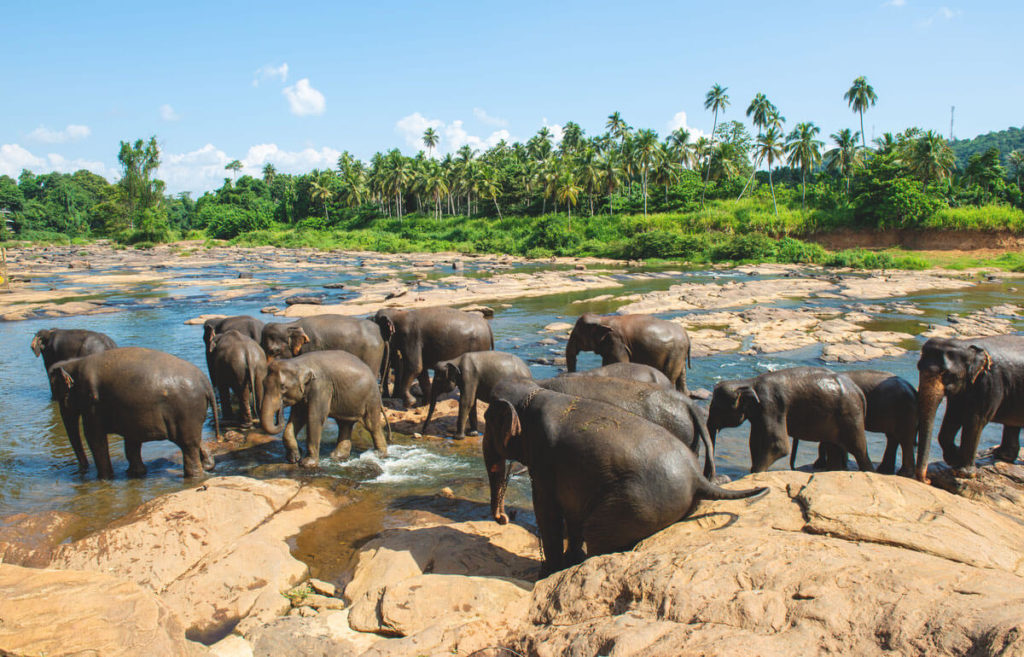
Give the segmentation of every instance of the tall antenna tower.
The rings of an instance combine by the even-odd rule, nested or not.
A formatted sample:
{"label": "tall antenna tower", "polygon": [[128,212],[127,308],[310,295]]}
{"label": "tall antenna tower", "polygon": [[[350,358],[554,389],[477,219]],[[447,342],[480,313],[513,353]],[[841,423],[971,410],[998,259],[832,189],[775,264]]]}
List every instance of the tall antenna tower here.
{"label": "tall antenna tower", "polygon": [[955,110],[955,106],[951,106],[950,130],[949,142],[952,142],[954,138],[953,136],[954,116]]}

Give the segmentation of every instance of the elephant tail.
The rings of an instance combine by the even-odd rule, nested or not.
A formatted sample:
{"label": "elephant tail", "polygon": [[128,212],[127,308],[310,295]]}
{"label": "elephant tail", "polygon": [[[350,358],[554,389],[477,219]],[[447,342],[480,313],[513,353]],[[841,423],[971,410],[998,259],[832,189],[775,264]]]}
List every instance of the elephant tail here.
{"label": "elephant tail", "polygon": [[390,360],[391,346],[389,341],[385,341],[380,370],[380,389],[383,396],[388,395],[388,379],[390,372]]}
{"label": "elephant tail", "polygon": [[715,455],[715,449],[705,422],[704,422],[699,413],[693,405],[688,405],[688,407],[693,425],[698,433],[700,441],[703,443],[706,455],[703,474],[707,480],[713,481],[716,476]]}
{"label": "elephant tail", "polygon": [[696,494],[699,499],[708,500],[732,500],[748,498],[756,499],[766,495],[769,491],[769,487],[761,487],[752,489],[736,490],[728,490],[714,484],[700,476]]}
{"label": "elephant tail", "polygon": [[215,429],[215,438],[218,442],[221,438],[219,420],[219,415],[217,407],[216,396],[214,392],[212,384],[208,384],[206,388],[206,395],[207,401],[212,409]]}
{"label": "elephant tail", "polygon": [[393,444],[393,439],[392,428],[389,420],[386,413],[385,408],[382,403],[380,408],[382,415],[384,419],[387,431],[387,444]]}

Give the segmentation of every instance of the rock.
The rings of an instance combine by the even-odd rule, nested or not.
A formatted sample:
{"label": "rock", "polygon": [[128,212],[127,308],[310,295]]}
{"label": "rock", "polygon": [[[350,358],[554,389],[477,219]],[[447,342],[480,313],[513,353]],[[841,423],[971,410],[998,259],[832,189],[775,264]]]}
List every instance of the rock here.
{"label": "rock", "polygon": [[488,306],[477,304],[466,306],[459,308],[464,312],[475,312],[481,314],[486,319],[492,319],[494,316],[494,309]]}
{"label": "rock", "polygon": [[208,319],[217,319],[226,317],[226,315],[220,314],[204,314],[197,317],[187,319],[184,322],[185,325],[201,325],[205,323]]}
{"label": "rock", "polygon": [[476,577],[457,575],[425,574],[403,580],[383,587],[378,600],[366,595],[352,606],[349,618],[350,626],[357,631],[373,632],[397,636],[408,636],[436,624],[458,624],[484,616],[504,616],[506,608],[526,598],[531,585],[524,582],[519,583],[501,578]]}
{"label": "rock", "polygon": [[446,499],[455,499],[455,495],[453,490],[449,487],[443,487],[439,492],[440,496]]}
{"label": "rock", "polygon": [[0,518],[0,563],[34,567],[44,567],[50,562],[53,550],[74,531],[80,521],[79,517],[71,513],[60,511],[46,511],[34,514],[17,514]]}
{"label": "rock", "polygon": [[772,486],[771,494],[757,502],[729,501],[702,503],[693,515],[640,543],[633,551],[599,556],[536,583],[526,619],[497,641],[503,647],[526,655],[787,655],[874,654],[899,655],[946,654],[1010,655],[1024,652],[1024,605],[1024,566],[1018,558],[1024,524],[989,507],[901,477],[855,472],[802,473],[789,471],[755,474],[727,487]]}
{"label": "rock", "polygon": [[333,512],[336,503],[325,490],[290,480],[261,481],[244,477],[219,477],[206,480],[202,486],[152,499],[109,527],[80,540],[59,547],[50,566],[117,574],[155,592],[178,614],[194,639],[215,640],[244,620],[240,627],[265,621],[288,610],[288,600],[280,594],[307,577],[308,566],[292,557],[285,539],[296,534],[301,526]]}
{"label": "rock", "polygon": [[238,279],[252,279],[255,277],[254,276],[253,272],[239,272],[237,276]]}
{"label": "rock", "polygon": [[700,400],[707,400],[711,399],[712,395],[712,391],[705,388],[695,388],[688,391],[691,399]]}
{"label": "rock", "polygon": [[401,289],[395,290],[390,292],[386,294],[385,299],[386,300],[402,297],[408,293],[408,289]]}
{"label": "rock", "polygon": [[578,271],[586,270],[586,266],[583,264],[576,264],[573,268]]}
{"label": "rock", "polygon": [[331,611],[310,618],[294,617],[279,618],[252,630],[246,637],[252,646],[254,657],[278,657],[282,655],[300,655],[304,657],[345,657],[359,655],[382,640],[380,636],[355,632],[348,627],[348,611]]}
{"label": "rock", "polygon": [[322,296],[306,295],[294,295],[284,299],[284,302],[289,306],[300,304],[307,305],[321,305],[324,299]]}
{"label": "rock", "polygon": [[277,314],[281,312],[280,308],[276,306],[266,306],[260,309],[261,314]]}
{"label": "rock", "polygon": [[551,338],[544,338],[537,343],[540,345],[554,345],[558,344],[558,340]]}
{"label": "rock", "polygon": [[1020,463],[1024,457],[1024,452],[1018,455],[1017,464],[996,460],[993,455],[993,450],[987,450],[978,454],[976,461],[978,467],[976,475],[971,478],[963,478],[954,476],[952,469],[940,462],[929,464],[928,475],[933,485],[962,497],[978,501],[1024,521],[1024,464]]}
{"label": "rock", "polygon": [[821,359],[826,362],[839,362],[844,363],[865,361],[885,357],[899,356],[907,352],[903,348],[891,345],[879,345],[848,343],[844,344],[829,344],[823,350]]}
{"label": "rock", "polygon": [[336,596],[336,589],[335,585],[316,578],[311,578],[308,582],[309,587],[316,593],[322,595],[332,597]]}
{"label": "rock", "polygon": [[251,645],[243,638],[237,635],[230,635],[210,646],[210,653],[211,657],[253,657],[253,650]]}
{"label": "rock", "polygon": [[347,284],[339,282],[333,282],[335,283],[330,283],[323,285],[324,288],[329,289],[344,289]]}
{"label": "rock", "polygon": [[106,573],[65,570],[33,569],[3,564],[0,570],[0,653],[7,655],[138,655],[197,656],[205,653],[204,647],[186,639],[184,626],[169,607],[152,592],[131,582]]}
{"label": "rock", "polygon": [[88,270],[93,269],[91,265],[88,261],[80,260],[71,260],[68,265],[68,269],[84,269]]}
{"label": "rock", "polygon": [[550,332],[568,332],[573,329],[574,325],[569,323],[563,322],[557,322],[546,325],[543,330]]}
{"label": "rock", "polygon": [[345,608],[345,602],[337,598],[315,593],[311,593],[299,598],[293,598],[292,603],[292,607],[311,607],[318,610],[328,609],[329,610],[339,610]]}

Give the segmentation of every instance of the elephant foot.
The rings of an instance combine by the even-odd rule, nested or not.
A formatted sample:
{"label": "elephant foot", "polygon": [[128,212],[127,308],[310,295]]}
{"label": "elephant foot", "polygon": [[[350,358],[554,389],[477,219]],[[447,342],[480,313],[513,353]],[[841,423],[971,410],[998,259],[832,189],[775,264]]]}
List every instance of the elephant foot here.
{"label": "elephant foot", "polygon": [[202,466],[204,470],[208,472],[214,472],[216,465],[214,458],[210,455],[205,455],[202,462]]}
{"label": "elephant foot", "polygon": [[1019,453],[1019,449],[1012,451],[999,446],[998,448],[994,449],[992,453],[995,459],[1006,462],[1013,463],[1016,461]]}
{"label": "elephant foot", "polygon": [[410,410],[414,408],[417,404],[417,399],[410,397],[408,397],[404,399],[403,398],[404,410]]}
{"label": "elephant foot", "polygon": [[344,445],[339,444],[336,448],[330,455],[330,459],[338,461],[343,461],[348,459],[351,453],[351,443],[346,442]]}
{"label": "elephant foot", "polygon": [[467,437],[465,433],[461,434],[456,433],[458,434],[453,435],[451,439],[458,440],[463,440]]}
{"label": "elephant foot", "polygon": [[978,476],[978,471],[977,467],[973,465],[957,467],[952,470],[954,477],[966,479],[974,479]]}
{"label": "elephant foot", "polygon": [[286,451],[286,461],[290,464],[295,464],[299,462],[300,458],[300,454],[296,451],[292,452],[293,451]]}
{"label": "elephant foot", "polygon": [[318,460],[310,456],[306,456],[299,461],[298,465],[302,468],[313,469],[318,467]]}
{"label": "elephant foot", "polygon": [[579,548],[568,551],[564,556],[565,562],[569,567],[583,562],[587,557],[586,553],[580,548]]}
{"label": "elephant foot", "polygon": [[[882,462],[884,463],[880,463],[876,471],[881,474],[893,474],[895,471],[895,465],[893,464]],[[904,472],[901,470],[901,474]]]}
{"label": "elephant foot", "polygon": [[[914,478],[915,476],[915,472],[913,468],[905,467],[901,467],[898,472],[898,475],[903,477]],[[881,472],[881,470],[878,471]]]}
{"label": "elephant foot", "polygon": [[954,446],[949,448],[943,447],[943,459],[945,463],[953,467],[957,467],[961,461],[959,449]]}
{"label": "elephant foot", "polygon": [[467,436],[476,437],[481,435],[479,431],[474,429],[466,433]]}
{"label": "elephant foot", "polygon": [[145,465],[141,464],[137,465],[130,465],[127,471],[127,475],[131,478],[140,478],[144,477],[147,473],[147,469]]}

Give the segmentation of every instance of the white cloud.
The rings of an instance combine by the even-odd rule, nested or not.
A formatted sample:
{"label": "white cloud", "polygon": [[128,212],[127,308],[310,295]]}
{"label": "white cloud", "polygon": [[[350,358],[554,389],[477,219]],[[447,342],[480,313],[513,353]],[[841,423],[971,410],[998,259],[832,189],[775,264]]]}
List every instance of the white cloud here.
{"label": "white cloud", "polygon": [[286,82],[289,68],[286,62],[278,66],[267,65],[262,67],[255,72],[252,85],[257,88],[263,80],[279,79],[282,84]]}
{"label": "white cloud", "polygon": [[326,106],[325,98],[323,94],[311,86],[308,78],[302,78],[295,85],[283,88],[282,92],[288,100],[291,112],[298,116],[319,115],[324,113]]}
{"label": "white cloud", "polygon": [[690,133],[690,141],[694,142],[701,137],[709,136],[706,133],[699,129],[692,127],[687,124],[687,113],[684,111],[679,111],[668,121],[667,125],[670,132],[680,128],[684,129]]}
{"label": "white cloud", "polygon": [[963,13],[962,10],[952,8],[945,6],[941,6],[936,12],[919,23],[920,27],[929,27],[938,20],[944,20],[948,21],[959,16]]}
{"label": "white cloud", "polygon": [[160,114],[161,118],[165,121],[176,121],[181,118],[179,114],[174,110],[172,106],[168,104],[165,104],[160,107]]}
{"label": "white cloud", "polygon": [[457,119],[447,123],[438,119],[429,119],[417,112],[397,120],[394,130],[404,137],[405,142],[416,151],[425,149],[422,140],[424,131],[428,128],[433,128],[440,133],[440,137],[435,155],[439,152],[455,152],[464,145],[468,145],[475,150],[482,151],[492,147],[502,140],[511,141],[512,137],[508,131],[504,129],[494,131],[486,137],[471,134],[465,129],[463,120]]}
{"label": "white cloud", "polygon": [[508,121],[502,118],[489,115],[484,109],[477,107],[473,108],[473,114],[476,119],[484,124],[491,125],[498,127],[505,127],[508,125]]}
{"label": "white cloud", "polygon": [[5,144],[0,147],[0,175],[8,175],[15,178],[20,174],[22,169],[38,170],[45,165],[45,160],[34,155],[26,149],[17,144]]}
{"label": "white cloud", "polygon": [[551,133],[553,139],[553,143],[556,147],[561,142],[564,132],[563,127],[559,124],[550,124],[545,116],[542,119],[542,125],[548,128]]}
{"label": "white cloud", "polygon": [[91,134],[91,130],[88,126],[82,125],[69,124],[64,130],[52,130],[42,126],[39,127],[27,135],[28,139],[43,143],[63,143],[71,141],[76,141],[87,137]]}
{"label": "white cloud", "polygon": [[54,171],[65,173],[72,173],[81,169],[86,169],[112,180],[119,173],[116,169],[109,167],[102,162],[82,159],[68,159],[58,153],[49,153],[45,157],[34,154],[18,144],[5,144],[0,146],[0,175],[8,175],[15,178],[20,174],[22,169],[28,169],[38,174]]}
{"label": "white cloud", "polygon": [[[167,183],[167,188],[170,193],[190,191],[197,195],[220,186],[231,174],[223,168],[235,158],[210,143],[196,150],[184,153],[165,153],[157,175]],[[239,158],[243,165],[240,175],[262,176],[262,167],[269,162],[281,173],[306,173],[315,168],[321,169],[335,167],[341,152],[327,147],[319,149],[308,148],[297,151],[282,150],[275,143],[252,145],[244,157]]]}

